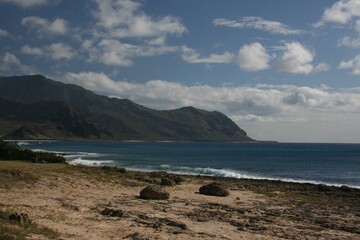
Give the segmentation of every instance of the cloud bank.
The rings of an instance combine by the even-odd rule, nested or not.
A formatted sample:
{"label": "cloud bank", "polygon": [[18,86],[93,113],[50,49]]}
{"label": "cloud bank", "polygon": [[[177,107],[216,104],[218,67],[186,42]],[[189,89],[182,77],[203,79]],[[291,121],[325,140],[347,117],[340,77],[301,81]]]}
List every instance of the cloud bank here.
{"label": "cloud bank", "polygon": [[[299,139],[311,139],[323,141],[335,138],[329,135],[341,130],[352,132],[351,127],[359,120],[360,106],[360,89],[354,88],[335,90],[325,86],[313,87],[304,87],[292,85],[261,85],[233,87],[215,87],[204,85],[187,86],[182,84],[161,80],[152,80],[145,83],[132,83],[125,81],[115,81],[103,73],[87,72],[73,73],[69,72],[58,79],[64,82],[77,84],[94,91],[110,96],[129,99],[137,103],[156,109],[172,109],[187,106],[192,106],[212,111],[217,110],[226,114],[242,127],[250,131],[253,136],[259,139],[285,140],[296,139],[295,135],[299,135]],[[283,130],[278,133],[272,128],[298,130],[294,135],[287,133]],[[341,141],[353,141],[349,138],[344,137]],[[340,120],[346,125],[339,125]],[[320,136],[314,136],[315,131]],[[336,130],[328,132],[332,128]]]}
{"label": "cloud bank", "polygon": [[213,20],[213,24],[216,26],[223,26],[238,29],[244,29],[246,28],[260,30],[268,32],[273,34],[294,35],[304,34],[306,32],[303,30],[297,29],[293,29],[286,25],[282,23],[275,21],[271,21],[260,18],[262,17],[251,16],[249,17],[243,17],[242,19],[238,20],[233,20],[221,18],[217,18]]}

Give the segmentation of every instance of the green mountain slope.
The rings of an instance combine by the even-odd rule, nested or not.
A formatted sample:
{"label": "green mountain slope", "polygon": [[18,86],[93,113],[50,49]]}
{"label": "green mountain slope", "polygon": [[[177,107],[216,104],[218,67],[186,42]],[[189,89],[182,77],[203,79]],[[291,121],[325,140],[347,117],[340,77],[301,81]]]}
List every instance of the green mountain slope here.
{"label": "green mountain slope", "polygon": [[[79,86],[57,82],[40,75],[34,75],[30,76],[0,77],[0,97],[16,102],[27,104],[34,104],[38,102],[51,102],[50,105],[56,102],[61,102],[71,107],[86,119],[101,127],[104,131],[112,134],[112,136],[106,135],[100,136],[99,139],[129,140],[158,140],[211,141],[251,141],[252,139],[230,119],[220,112],[210,112],[190,107],[186,107],[174,110],[160,111],[147,108],[125,99],[110,98],[98,95]],[[29,121],[36,117],[31,115]]]}

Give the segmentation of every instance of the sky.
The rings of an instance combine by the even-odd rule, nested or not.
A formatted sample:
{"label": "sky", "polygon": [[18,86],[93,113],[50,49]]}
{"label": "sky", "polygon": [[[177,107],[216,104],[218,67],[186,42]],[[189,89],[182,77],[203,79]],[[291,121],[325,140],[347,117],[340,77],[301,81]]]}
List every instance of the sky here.
{"label": "sky", "polygon": [[271,0],[230,0],[224,1],[210,0],[0,0],[0,76],[41,74],[58,81],[80,85],[99,94],[120,98],[125,98],[150,108],[162,110],[190,106],[225,113],[252,137],[259,140],[274,140],[284,142],[315,142],[360,143],[360,41],[360,0]]}

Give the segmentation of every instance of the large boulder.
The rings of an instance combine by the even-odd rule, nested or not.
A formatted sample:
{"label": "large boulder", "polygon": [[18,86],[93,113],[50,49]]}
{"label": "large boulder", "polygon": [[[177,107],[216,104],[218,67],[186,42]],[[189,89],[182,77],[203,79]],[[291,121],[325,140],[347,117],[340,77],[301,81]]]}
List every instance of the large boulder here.
{"label": "large boulder", "polygon": [[216,196],[225,197],[229,195],[230,193],[226,188],[225,186],[219,183],[213,182],[213,183],[200,187],[199,191],[200,193],[205,195]]}
{"label": "large boulder", "polygon": [[176,182],[172,179],[165,177],[166,178],[162,178],[161,181],[161,185],[166,186],[175,186],[176,184]]}
{"label": "large boulder", "polygon": [[160,200],[164,200],[169,199],[170,195],[169,193],[159,186],[147,186],[147,187],[141,190],[140,193],[140,198],[145,199]]}

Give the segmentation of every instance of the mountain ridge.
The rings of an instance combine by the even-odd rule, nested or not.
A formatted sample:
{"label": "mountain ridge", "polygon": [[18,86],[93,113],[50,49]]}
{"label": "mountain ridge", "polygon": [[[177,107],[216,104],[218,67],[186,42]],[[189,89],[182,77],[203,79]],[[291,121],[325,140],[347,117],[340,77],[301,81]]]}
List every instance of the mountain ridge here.
{"label": "mountain ridge", "polygon": [[[101,127],[103,134],[99,139],[110,140],[142,140],[157,141],[161,140],[182,141],[254,141],[247,134],[230,119],[225,115],[219,112],[215,111],[210,112],[205,110],[195,108],[190,106],[172,110],[154,110],[135,103],[127,99],[118,99],[95,94],[95,93],[75,84],[67,84],[55,81],[40,75],[28,75],[24,76],[0,77],[0,97],[12,102],[11,105],[22,104],[34,104],[38,102],[62,102],[85,119],[97,126]],[[1,124],[2,123],[10,120],[3,114],[0,115],[0,127],[5,124]]]}

